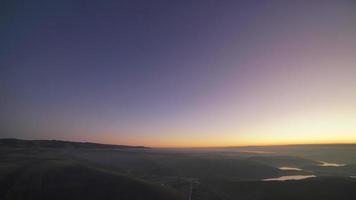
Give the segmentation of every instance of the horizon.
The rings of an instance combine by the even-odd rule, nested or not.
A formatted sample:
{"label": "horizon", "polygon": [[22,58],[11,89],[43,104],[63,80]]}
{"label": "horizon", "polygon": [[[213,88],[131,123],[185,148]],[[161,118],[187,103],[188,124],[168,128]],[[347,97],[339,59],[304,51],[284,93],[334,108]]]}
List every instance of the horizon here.
{"label": "horizon", "polygon": [[206,149],[213,148],[231,148],[252,147],[267,147],[288,146],[310,146],[317,145],[315,146],[322,145],[356,145],[356,142],[352,141],[342,142],[336,143],[332,142],[328,143],[291,143],[269,144],[263,144],[247,145],[249,144],[244,145],[224,146],[148,146],[137,144],[138,145],[133,144],[113,143],[104,143],[92,141],[80,140],[72,140],[50,139],[34,139],[12,138],[0,138],[0,140],[13,140],[34,141],[53,141],[68,142],[89,143],[108,145],[112,145],[133,146],[150,148],[165,149],[201,149],[208,148]]}
{"label": "horizon", "polygon": [[9,137],[32,139],[44,139],[53,138],[61,140],[141,146],[178,148],[264,145],[356,143],[356,23],[355,1],[315,1],[311,2],[275,1],[268,2],[248,1],[155,1],[131,0],[96,2],[57,0],[49,2],[36,0],[29,2],[12,1],[3,4],[0,42],[5,48],[0,57],[0,88],[2,96],[0,100],[0,138]]}

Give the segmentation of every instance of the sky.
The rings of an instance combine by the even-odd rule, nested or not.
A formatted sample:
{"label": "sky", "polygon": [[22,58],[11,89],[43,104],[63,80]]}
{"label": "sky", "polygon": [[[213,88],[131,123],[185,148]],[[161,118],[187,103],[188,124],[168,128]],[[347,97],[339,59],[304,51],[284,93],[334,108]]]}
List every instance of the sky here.
{"label": "sky", "polygon": [[118,0],[96,1],[68,0],[18,1],[1,2],[0,9],[0,138],[53,139],[161,147],[182,147],[322,143],[356,143],[356,1],[331,0],[295,1],[169,0]]}

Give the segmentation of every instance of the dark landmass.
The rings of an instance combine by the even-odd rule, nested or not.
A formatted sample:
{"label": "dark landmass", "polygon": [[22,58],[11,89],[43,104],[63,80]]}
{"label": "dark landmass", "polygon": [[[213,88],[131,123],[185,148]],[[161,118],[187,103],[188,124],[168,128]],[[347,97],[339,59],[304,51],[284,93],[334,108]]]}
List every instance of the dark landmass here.
{"label": "dark landmass", "polygon": [[349,164],[356,164],[356,144],[307,144],[303,145],[287,145],[265,146],[238,147],[234,149],[242,150],[261,151],[271,152],[275,155],[285,155],[301,157],[308,159],[319,161],[320,160],[326,160],[330,162],[344,163]]}
{"label": "dark landmass", "polygon": [[28,162],[24,165],[20,165],[14,170],[9,173],[0,180],[0,199],[37,199],[60,200],[64,199],[69,200],[75,200],[82,199],[89,200],[104,199],[113,200],[118,199],[133,200],[137,199],[158,200],[172,200],[179,199],[180,195],[170,189],[125,175],[102,169],[92,167],[68,160],[56,159],[35,159]]}
{"label": "dark landmass", "polygon": [[0,139],[0,147],[22,148],[79,148],[100,149],[112,149],[133,148],[147,148],[149,147],[139,146],[116,145],[110,144],[104,144],[85,142],[74,142],[70,141],[52,140],[25,140],[9,138],[3,138],[5,139]]}
{"label": "dark landmass", "polygon": [[226,195],[227,199],[262,200],[285,200],[283,199],[293,200],[350,200],[354,198],[356,194],[355,185],[356,187],[356,179],[333,177],[322,177],[320,178],[315,178],[296,181],[273,181],[269,182],[257,181],[226,181],[218,183],[212,183],[216,189]]}
{"label": "dark landmass", "polygon": [[281,167],[285,166],[292,167],[302,167],[308,165],[317,165],[320,163],[314,160],[299,157],[291,156],[279,156],[271,155],[269,156],[252,156],[247,159],[253,161],[254,161],[262,163],[276,167]]}
{"label": "dark landmass", "polygon": [[[284,146],[284,150],[273,153],[240,152],[230,149],[226,151],[165,150],[128,147],[129,151],[120,145],[110,145],[46,140],[42,141],[30,141],[7,139],[0,139],[0,200],[55,200],[59,199],[74,200],[84,199],[89,200],[103,199],[114,200],[158,200],[162,199],[183,200],[187,199],[196,200],[257,200],[288,199],[333,200],[352,199],[356,194],[356,179],[350,177],[356,175],[356,167],[354,157],[354,148],[349,146],[331,146],[323,151],[314,147],[299,148],[291,150]],[[298,174],[303,175],[315,175],[318,177],[295,181],[262,181],[262,179]],[[326,167],[320,166],[320,158],[329,158],[323,161],[329,162],[337,158],[348,164],[338,167]],[[281,166],[300,167],[303,171],[289,171],[279,170]]]}

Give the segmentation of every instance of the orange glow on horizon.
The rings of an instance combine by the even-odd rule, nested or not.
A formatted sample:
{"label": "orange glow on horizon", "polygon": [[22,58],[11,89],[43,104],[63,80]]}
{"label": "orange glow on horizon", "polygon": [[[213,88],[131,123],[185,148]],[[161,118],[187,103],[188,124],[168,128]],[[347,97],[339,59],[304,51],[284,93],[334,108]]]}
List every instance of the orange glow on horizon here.
{"label": "orange glow on horizon", "polygon": [[263,146],[286,145],[291,145],[314,144],[356,144],[356,137],[353,138],[329,140],[325,140],[321,139],[317,140],[298,140],[294,141],[288,140],[277,140],[273,141],[269,140],[261,141],[263,140],[255,141],[248,141],[240,142],[229,140],[231,141],[218,141],[214,140],[198,141],[199,142],[193,141],[180,141],[176,142],[164,141],[159,142],[147,141],[144,140],[140,141],[135,140],[131,141],[113,140],[115,139],[109,140],[96,140],[92,142],[98,142],[108,144],[128,145],[135,146],[145,146],[155,148],[199,148],[222,147],[257,146]]}

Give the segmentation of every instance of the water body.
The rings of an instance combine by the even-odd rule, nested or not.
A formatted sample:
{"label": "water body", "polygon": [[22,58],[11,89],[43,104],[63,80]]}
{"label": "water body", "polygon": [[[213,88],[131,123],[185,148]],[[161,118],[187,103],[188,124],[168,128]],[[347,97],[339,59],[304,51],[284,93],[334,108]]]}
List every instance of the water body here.
{"label": "water body", "polygon": [[294,180],[300,180],[310,178],[317,177],[314,175],[291,175],[287,176],[283,176],[275,178],[272,178],[262,179],[262,181],[279,181]]}
{"label": "water body", "polygon": [[356,178],[356,176],[350,176],[350,178]]}
{"label": "water body", "polygon": [[275,152],[268,151],[264,151],[250,150],[240,150],[237,152],[246,153],[261,154],[272,154]]}
{"label": "water body", "polygon": [[281,167],[278,169],[282,170],[287,171],[302,171],[302,169],[294,167]]}
{"label": "water body", "polygon": [[322,164],[319,164],[319,166],[328,167],[341,167],[347,165],[345,164],[331,163],[322,161],[318,161]]}

